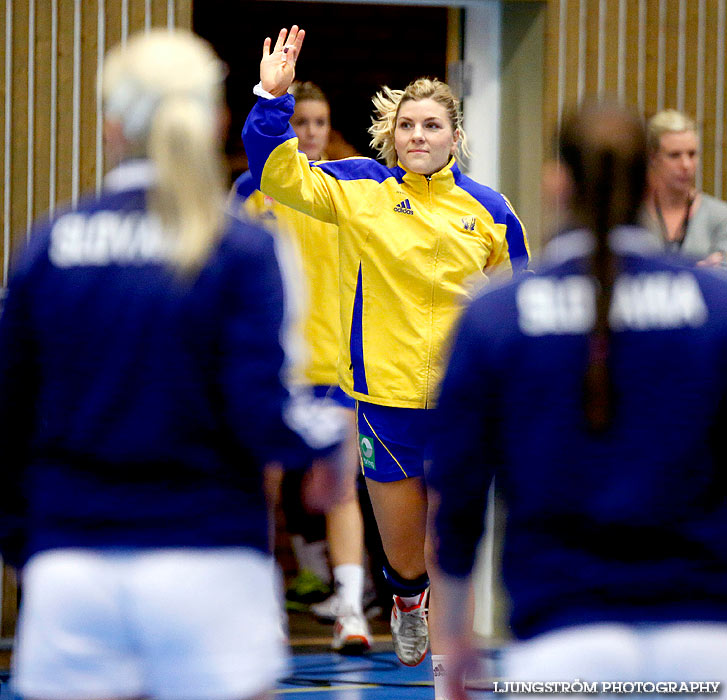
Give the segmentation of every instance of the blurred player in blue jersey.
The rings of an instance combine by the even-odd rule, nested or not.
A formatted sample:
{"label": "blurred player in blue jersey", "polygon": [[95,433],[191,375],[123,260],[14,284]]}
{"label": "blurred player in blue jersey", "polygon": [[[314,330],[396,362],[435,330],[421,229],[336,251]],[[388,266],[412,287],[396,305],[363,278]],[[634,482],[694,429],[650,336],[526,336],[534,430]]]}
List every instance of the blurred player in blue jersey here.
{"label": "blurred player in blue jersey", "polygon": [[[487,491],[494,476],[506,504],[507,514],[502,573],[511,604],[511,627],[519,642],[505,654],[502,678],[520,681],[624,681],[727,680],[727,502],[724,437],[727,426],[727,282],[716,272],[690,268],[679,259],[663,257],[647,232],[635,226],[645,187],[646,156],[645,135],[639,120],[617,106],[590,105],[564,122],[560,138],[556,188],[569,210],[569,227],[549,242],[542,270],[533,277],[484,292],[467,310],[458,329],[441,395],[434,463],[428,481],[439,504],[436,520],[438,562],[446,575],[445,616],[452,648],[466,652],[470,642],[461,603],[482,531]],[[452,675],[450,700],[466,698],[459,672]]]}
{"label": "blurred player in blue jersey", "polygon": [[14,659],[14,684],[20,695],[40,699],[134,698],[262,699],[286,667],[275,568],[269,549],[263,471],[269,461],[297,470],[315,464],[304,490],[311,506],[327,507],[340,491],[337,453],[344,431],[341,421],[306,395],[291,397],[282,382],[293,343],[284,292],[283,257],[269,233],[224,213],[226,189],[221,158],[224,68],[207,44],[187,32],[154,31],[113,50],[105,61],[103,87],[108,155],[121,163],[107,175],[100,198],[91,197],[36,228],[13,273],[0,326],[0,432],[5,462],[1,541],[3,557],[22,567],[23,596]]}

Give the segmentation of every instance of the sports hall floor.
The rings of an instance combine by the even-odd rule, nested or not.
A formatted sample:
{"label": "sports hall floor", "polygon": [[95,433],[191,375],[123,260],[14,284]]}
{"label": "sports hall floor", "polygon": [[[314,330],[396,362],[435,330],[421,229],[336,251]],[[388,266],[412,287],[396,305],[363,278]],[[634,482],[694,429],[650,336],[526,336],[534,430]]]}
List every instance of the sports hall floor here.
{"label": "sports hall floor", "polygon": [[[293,666],[291,674],[278,685],[274,700],[433,700],[432,669],[429,655],[419,667],[408,668],[399,663],[393,652],[387,622],[379,617],[371,621],[374,643],[373,649],[362,657],[342,656],[329,651],[331,626],[320,624],[306,613],[290,613],[291,644],[293,652]],[[8,684],[8,653],[0,653],[0,700],[18,700],[10,691]],[[473,700],[490,697],[494,694],[483,691],[472,691]]]}
{"label": "sports hall floor", "polygon": [[[380,617],[370,620],[374,641],[373,649],[367,654],[356,657],[342,656],[329,651],[331,627],[317,623],[310,615],[303,613],[290,613],[290,630],[293,653],[293,669],[289,677],[279,684],[276,697],[285,700],[433,700],[432,669],[429,655],[420,666],[412,668],[405,667],[397,660],[391,645],[388,622]],[[494,694],[483,691],[472,691],[473,700],[490,697]]]}

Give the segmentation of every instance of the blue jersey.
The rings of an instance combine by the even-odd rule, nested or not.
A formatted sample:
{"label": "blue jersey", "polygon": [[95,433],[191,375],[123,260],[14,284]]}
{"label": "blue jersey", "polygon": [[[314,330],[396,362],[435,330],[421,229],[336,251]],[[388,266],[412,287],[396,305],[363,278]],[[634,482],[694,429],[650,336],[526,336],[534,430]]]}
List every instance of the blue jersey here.
{"label": "blue jersey", "polygon": [[584,232],[565,233],[550,243],[551,263],[540,274],[485,292],[473,302],[461,320],[441,394],[434,463],[427,481],[442,497],[437,519],[439,561],[446,574],[459,577],[469,574],[483,527],[487,491],[494,476],[508,510],[503,557],[503,578],[511,600],[511,626],[521,639],[561,626],[606,621],[727,620],[727,498],[724,449],[727,426],[727,281],[721,272],[688,269],[682,263],[650,253],[648,238],[641,229],[621,229],[611,238],[621,264],[610,311],[614,423],[601,435],[586,428],[583,404],[583,384],[588,358],[588,334],[595,318],[594,283],[587,275],[586,255],[592,242]]}
{"label": "blue jersey", "polygon": [[266,507],[261,487],[262,465],[277,460],[292,468],[302,467],[334,446],[341,432],[323,419],[317,431],[297,432],[290,427],[299,415],[280,379],[286,356],[280,342],[285,312],[283,284],[272,237],[263,229],[230,217],[224,232],[198,276],[187,280],[168,264],[168,246],[160,226],[146,210],[149,164],[131,163],[113,172],[101,198],[82,202],[75,211],[63,213],[33,232],[29,245],[13,273],[0,326],[0,437],[4,458],[3,504],[1,512],[3,556],[19,563],[37,551],[58,547],[135,546],[248,546],[267,551]]}

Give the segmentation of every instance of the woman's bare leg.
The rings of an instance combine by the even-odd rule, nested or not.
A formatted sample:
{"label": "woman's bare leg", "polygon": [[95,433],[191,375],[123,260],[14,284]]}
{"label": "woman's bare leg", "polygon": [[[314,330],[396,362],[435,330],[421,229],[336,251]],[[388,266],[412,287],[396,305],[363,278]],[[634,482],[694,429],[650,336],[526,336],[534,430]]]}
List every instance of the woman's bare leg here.
{"label": "woman's bare leg", "polygon": [[327,536],[332,567],[345,564],[363,565],[363,542],[364,536],[362,516],[358,498],[357,481],[359,460],[358,449],[358,444],[355,438],[355,415],[353,411],[346,411],[347,419],[351,425],[352,445],[348,451],[348,459],[353,463],[345,489],[342,501],[331,509],[326,515]]}
{"label": "woman's bare leg", "polygon": [[422,477],[414,477],[399,481],[382,483],[366,479],[371,502],[385,554],[390,565],[401,578],[413,580],[426,573],[424,550],[427,515],[427,497]]}

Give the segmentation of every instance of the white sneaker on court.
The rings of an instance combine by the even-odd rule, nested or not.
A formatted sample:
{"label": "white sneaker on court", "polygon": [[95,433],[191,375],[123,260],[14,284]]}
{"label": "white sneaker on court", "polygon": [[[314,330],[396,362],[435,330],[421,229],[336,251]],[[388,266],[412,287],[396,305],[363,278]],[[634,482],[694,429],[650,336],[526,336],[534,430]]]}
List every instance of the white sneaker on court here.
{"label": "white sneaker on court", "polygon": [[320,621],[333,623],[338,617],[342,607],[342,601],[337,592],[333,594],[321,602],[310,605],[310,610]]}
{"label": "white sneaker on court", "polygon": [[[327,623],[334,623],[341,613],[344,605],[342,598],[338,593],[335,592],[322,602],[310,605],[310,611],[319,621]],[[373,591],[364,591],[363,600],[364,614],[367,620],[382,613],[381,608],[372,604],[376,601],[376,593]]]}
{"label": "white sneaker on court", "polygon": [[347,610],[338,615],[334,624],[332,649],[342,654],[358,655],[370,650],[373,641],[366,618],[363,614]]}
{"label": "white sneaker on court", "polygon": [[418,601],[414,605],[406,606],[397,595],[393,596],[394,603],[391,615],[391,628],[394,651],[401,662],[408,666],[416,666],[425,658],[429,643],[428,624],[427,617],[428,587],[419,597]]}

